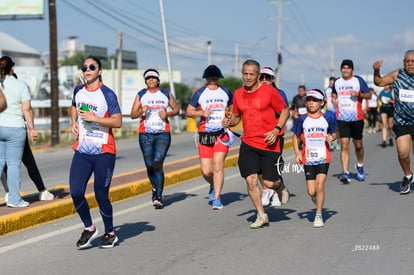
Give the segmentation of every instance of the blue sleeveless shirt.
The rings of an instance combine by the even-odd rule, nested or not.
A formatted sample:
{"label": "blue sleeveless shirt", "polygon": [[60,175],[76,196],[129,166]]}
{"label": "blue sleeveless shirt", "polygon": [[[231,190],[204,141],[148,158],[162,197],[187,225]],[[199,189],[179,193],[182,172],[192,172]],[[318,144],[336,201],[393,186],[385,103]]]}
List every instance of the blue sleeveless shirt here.
{"label": "blue sleeveless shirt", "polygon": [[394,125],[414,125],[414,76],[409,76],[405,69],[400,69],[398,73],[397,78],[393,84],[394,90],[395,99],[394,120]]}

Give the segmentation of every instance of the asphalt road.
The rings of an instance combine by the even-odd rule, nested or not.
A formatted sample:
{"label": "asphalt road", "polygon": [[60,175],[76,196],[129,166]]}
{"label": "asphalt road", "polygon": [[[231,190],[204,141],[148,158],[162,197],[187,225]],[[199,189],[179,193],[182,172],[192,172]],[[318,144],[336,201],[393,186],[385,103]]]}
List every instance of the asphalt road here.
{"label": "asphalt road", "polygon": [[[364,137],[366,182],[359,182],[354,178],[349,185],[342,185],[336,177],[341,171],[339,163],[339,152],[334,151],[326,185],[326,197],[324,213],[325,227],[320,229],[313,228],[314,206],[307,194],[303,171],[293,161],[292,149],[284,153],[287,166],[284,177],[291,194],[289,203],[277,208],[266,207],[271,226],[253,231],[248,226],[255,218],[256,213],[247,193],[244,180],[240,178],[237,167],[227,169],[222,198],[224,205],[223,210],[213,212],[207,202],[207,184],[199,178],[165,189],[166,207],[162,210],[154,210],[150,203],[150,194],[145,194],[114,204],[114,224],[120,241],[113,249],[103,250],[98,248],[99,239],[95,240],[90,248],[79,252],[74,246],[83,228],[77,215],[29,229],[0,237],[0,274],[224,274],[414,274],[414,238],[412,231],[414,225],[413,194],[399,195],[399,186],[402,176],[398,163],[395,148],[389,147],[384,149],[380,147],[380,134]],[[95,209],[93,215],[99,230],[103,233],[103,226]],[[355,161],[354,152],[351,153],[351,164]]]}

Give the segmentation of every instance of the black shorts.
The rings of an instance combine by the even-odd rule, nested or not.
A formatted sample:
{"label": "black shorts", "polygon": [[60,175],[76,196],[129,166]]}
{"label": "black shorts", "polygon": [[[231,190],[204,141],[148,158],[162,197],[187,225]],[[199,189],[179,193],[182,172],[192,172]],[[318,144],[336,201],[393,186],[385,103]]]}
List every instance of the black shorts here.
{"label": "black shorts", "polygon": [[380,107],[380,113],[383,114],[381,113],[386,113],[388,118],[390,118],[394,116],[394,108],[391,104],[391,106],[384,106],[384,105]]}
{"label": "black shorts", "polygon": [[411,135],[411,136],[414,140],[414,125],[393,125],[393,130],[396,136],[396,139],[401,136],[406,135]]}
{"label": "black shorts", "polygon": [[346,121],[338,120],[338,126],[340,137],[341,138],[352,138],[356,140],[360,140],[363,136],[364,120],[352,121]]}
{"label": "black shorts", "polygon": [[329,167],[329,163],[324,163],[326,164],[312,165],[304,165],[305,177],[306,180],[316,180],[316,178],[317,174],[323,174],[327,175],[327,174]]}
{"label": "black shorts", "polygon": [[276,152],[257,149],[242,142],[240,148],[238,163],[240,173],[243,178],[253,174],[262,174],[264,180],[273,181],[279,180],[281,171],[278,171],[281,158],[280,159],[281,154]]}

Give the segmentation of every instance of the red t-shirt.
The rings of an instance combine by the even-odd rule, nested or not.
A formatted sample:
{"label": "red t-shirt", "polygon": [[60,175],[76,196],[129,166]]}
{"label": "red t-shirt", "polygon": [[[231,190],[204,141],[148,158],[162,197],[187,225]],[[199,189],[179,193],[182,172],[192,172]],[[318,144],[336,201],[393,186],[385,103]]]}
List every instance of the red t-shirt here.
{"label": "red t-shirt", "polygon": [[249,93],[242,87],[236,90],[233,97],[233,113],[236,114],[241,115],[243,120],[243,132],[242,141],[248,145],[258,149],[271,151],[280,152],[279,138],[275,144],[270,145],[264,141],[266,137],[264,134],[274,129],[278,122],[279,118],[276,117],[276,113],[280,112],[287,106],[276,89],[263,83],[256,91]]}

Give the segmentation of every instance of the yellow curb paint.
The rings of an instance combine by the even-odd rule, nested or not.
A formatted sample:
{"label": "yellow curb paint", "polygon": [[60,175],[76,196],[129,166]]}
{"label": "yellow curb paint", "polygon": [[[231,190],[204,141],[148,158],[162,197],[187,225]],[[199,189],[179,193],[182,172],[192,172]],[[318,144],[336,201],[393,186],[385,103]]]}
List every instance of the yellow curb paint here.
{"label": "yellow curb paint", "polygon": [[[16,231],[24,229],[74,214],[76,212],[71,198],[65,198],[45,203],[39,206],[29,207],[14,213],[8,214],[0,217],[0,236]],[[149,192],[152,188],[148,178],[143,180],[135,181],[116,186],[111,187],[109,195],[112,202],[114,202],[130,198],[134,196]],[[170,186],[188,180],[201,176],[200,164],[191,166],[165,174],[165,186]],[[237,166],[238,156],[239,153],[226,157],[225,168]],[[91,209],[97,207],[97,203],[93,192],[85,194],[85,196]],[[285,142],[284,149],[292,148],[292,142],[289,140]],[[64,188],[68,185],[58,185],[54,188]],[[231,151],[236,151],[239,147],[231,148]],[[194,159],[191,156],[185,160]],[[184,160],[179,160],[178,163]]]}

